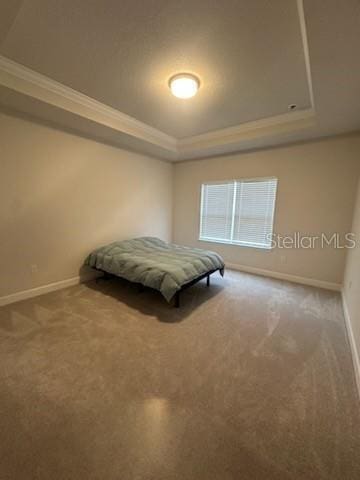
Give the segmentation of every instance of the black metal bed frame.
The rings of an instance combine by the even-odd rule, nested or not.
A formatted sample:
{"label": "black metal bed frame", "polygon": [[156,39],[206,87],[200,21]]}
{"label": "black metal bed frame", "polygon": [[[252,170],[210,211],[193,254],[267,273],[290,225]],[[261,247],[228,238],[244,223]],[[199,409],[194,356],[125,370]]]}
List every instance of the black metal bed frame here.
{"label": "black metal bed frame", "polygon": [[[194,279],[187,283],[182,286],[181,289],[176,292],[174,296],[174,304],[175,308],[180,308],[180,296],[183,291],[190,287],[194,285],[205,278],[207,279],[206,284],[208,288],[210,285],[210,276],[218,270],[222,276],[224,272],[224,268],[219,268],[207,272]],[[103,279],[108,279],[114,277],[120,278],[124,280],[128,280],[122,277],[117,275],[111,274],[103,270],[94,268],[104,275],[102,277],[98,277],[96,281]],[[139,292],[142,292],[146,288],[152,288],[150,287],[145,287],[143,284],[129,281],[129,282],[138,285]],[[157,291],[159,290],[153,289]]]}
{"label": "black metal bed frame", "polygon": [[205,278],[207,279],[206,284],[208,288],[210,285],[210,275],[216,272],[216,271],[220,271],[222,269],[215,269],[210,271],[203,274],[189,282],[183,285],[180,290],[179,290],[175,293],[174,298],[175,299],[174,304],[175,308],[179,308],[180,306],[180,295],[183,291],[192,286],[200,281]]}

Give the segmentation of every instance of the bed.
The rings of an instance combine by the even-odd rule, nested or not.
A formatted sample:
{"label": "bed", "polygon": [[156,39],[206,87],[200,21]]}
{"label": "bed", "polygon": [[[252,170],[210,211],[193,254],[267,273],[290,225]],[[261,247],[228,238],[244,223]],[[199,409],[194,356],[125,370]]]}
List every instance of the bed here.
{"label": "bed", "polygon": [[210,275],[218,270],[223,277],[225,266],[223,259],[215,252],[171,244],[154,237],[142,237],[134,239],[114,242],[96,249],[85,259],[85,264],[104,273],[117,276],[138,284],[144,287],[148,287],[160,291],[169,303],[174,297],[176,307],[180,306],[180,293],[185,289],[207,277],[207,285],[210,286]]}

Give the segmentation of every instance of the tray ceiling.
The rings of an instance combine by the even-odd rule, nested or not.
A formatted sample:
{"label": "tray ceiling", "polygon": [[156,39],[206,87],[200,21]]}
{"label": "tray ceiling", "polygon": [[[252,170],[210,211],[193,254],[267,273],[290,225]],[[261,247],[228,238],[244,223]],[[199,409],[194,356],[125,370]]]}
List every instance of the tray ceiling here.
{"label": "tray ceiling", "polygon": [[[313,66],[312,48],[316,48],[324,37],[315,34],[319,24],[328,39],[331,30],[321,20],[324,14],[348,27],[352,15],[359,12],[357,0],[347,0],[346,5],[338,0],[328,0],[325,10],[321,1],[305,2],[305,15],[302,0],[225,0],[151,0],[145,2],[132,0],[67,0],[15,0],[0,5],[0,103],[7,108],[13,108],[56,124],[57,111],[65,110],[67,114],[57,114],[62,127],[73,116],[68,128],[75,129],[77,117],[80,130],[86,130],[85,123],[93,124],[89,136],[99,124],[99,138],[108,128],[111,139],[119,132],[118,145],[126,135],[143,143],[141,149],[146,151],[146,143],[162,150],[164,158],[181,159],[245,148],[252,148],[284,140],[304,138],[304,130],[314,137],[316,130],[311,70],[321,76],[320,57]],[[172,97],[167,84],[169,77],[183,71],[196,73],[202,81],[198,96],[186,101]],[[359,118],[352,111],[351,130]],[[288,104],[297,104],[297,111],[289,113]],[[352,34],[356,22],[345,35]],[[318,15],[315,19],[309,14],[312,10]],[[336,4],[341,5],[341,12],[337,13]],[[329,132],[324,128],[319,134]]]}
{"label": "tray ceiling", "polygon": [[[302,41],[296,2],[287,0],[253,0],[249,1],[229,0],[222,2],[215,0],[158,0],[154,1],[114,0],[101,1],[95,0],[23,0],[14,21],[10,25],[0,47],[1,54],[15,61],[177,138],[181,138],[287,112],[288,105],[295,102],[299,108],[308,108],[310,103]],[[181,71],[196,72],[203,82],[198,95],[190,101],[179,100],[171,95],[167,83],[170,76]]]}

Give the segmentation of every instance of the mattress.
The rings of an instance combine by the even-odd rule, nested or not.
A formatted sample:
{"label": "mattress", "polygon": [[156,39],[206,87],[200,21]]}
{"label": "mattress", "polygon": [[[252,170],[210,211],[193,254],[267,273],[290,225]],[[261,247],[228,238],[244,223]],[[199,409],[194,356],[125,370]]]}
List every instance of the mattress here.
{"label": "mattress", "polygon": [[114,242],[96,249],[85,260],[86,265],[157,290],[169,301],[183,286],[208,273],[218,269],[223,276],[225,266],[222,257],[215,252],[167,243],[155,237],[142,237],[134,239]]}

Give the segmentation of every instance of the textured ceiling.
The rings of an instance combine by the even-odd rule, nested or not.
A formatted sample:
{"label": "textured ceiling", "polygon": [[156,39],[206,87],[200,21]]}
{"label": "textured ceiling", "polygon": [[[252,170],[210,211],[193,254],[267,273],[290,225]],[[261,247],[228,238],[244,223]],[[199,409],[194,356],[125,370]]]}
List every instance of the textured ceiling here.
{"label": "textured ceiling", "polygon": [[[15,1],[1,2],[0,21],[0,54],[64,84],[177,138],[182,138],[288,112],[288,104],[296,103],[300,109],[310,107],[305,64],[296,0],[137,0],[31,0]],[[177,99],[170,94],[167,84],[168,78],[173,74],[182,71],[195,72],[203,82],[197,97],[186,101]]]}
{"label": "textured ceiling", "polygon": [[[181,160],[267,147],[360,130],[360,0],[132,0],[0,0],[0,108],[72,132],[169,160]],[[196,73],[201,77],[202,86],[197,97],[184,101],[171,97],[166,82],[172,74],[184,70]],[[54,93],[52,79],[48,90],[39,88],[39,76],[36,71],[116,109],[105,118],[101,109],[86,109],[75,92],[76,100],[69,104],[68,96]],[[289,103],[298,103],[299,110],[283,115]],[[297,122],[296,118],[309,114],[311,119]],[[263,119],[274,127],[260,128]],[[26,73],[21,65],[31,68],[34,72]],[[308,85],[312,85],[313,97],[311,102]]]}

